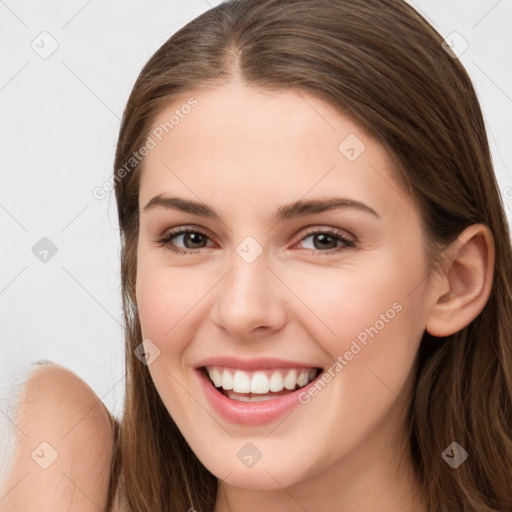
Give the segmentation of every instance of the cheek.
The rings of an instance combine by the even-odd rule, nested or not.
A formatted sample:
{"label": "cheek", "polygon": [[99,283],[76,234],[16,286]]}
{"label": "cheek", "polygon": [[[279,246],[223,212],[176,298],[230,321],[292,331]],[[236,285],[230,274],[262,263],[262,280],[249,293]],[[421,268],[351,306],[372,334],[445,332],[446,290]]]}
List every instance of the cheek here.
{"label": "cheek", "polygon": [[195,312],[201,300],[214,283],[214,276],[202,275],[200,271],[187,272],[182,269],[173,269],[154,262],[139,261],[136,287],[137,307],[140,320],[143,338],[149,338],[159,347],[162,352],[177,352],[182,349],[181,345],[187,341],[187,332],[191,330]]}
{"label": "cheek", "polygon": [[409,264],[407,272],[403,272],[403,267],[383,258],[381,262],[377,262],[372,268],[360,267],[323,270],[313,269],[293,275],[289,274],[289,282],[295,283],[292,290],[308,311],[308,316],[317,318],[316,322],[324,327],[324,335],[329,333],[344,337],[348,335],[354,336],[370,324],[374,323],[389,310],[389,316],[393,317],[397,306],[393,310],[393,305],[397,302],[404,306],[409,305],[419,306],[418,294],[414,292],[423,278],[421,265],[417,264]]}
{"label": "cheek", "polygon": [[301,305],[297,302],[295,319],[300,318],[303,326],[307,326],[311,336],[335,361],[341,355],[350,367],[386,367],[393,373],[401,365],[408,365],[415,356],[425,323],[424,298],[424,267],[421,258],[411,253],[401,258],[395,253],[390,252],[372,260],[372,265],[353,266],[344,268],[316,269],[288,274],[289,281],[294,283],[294,292],[302,301]]}

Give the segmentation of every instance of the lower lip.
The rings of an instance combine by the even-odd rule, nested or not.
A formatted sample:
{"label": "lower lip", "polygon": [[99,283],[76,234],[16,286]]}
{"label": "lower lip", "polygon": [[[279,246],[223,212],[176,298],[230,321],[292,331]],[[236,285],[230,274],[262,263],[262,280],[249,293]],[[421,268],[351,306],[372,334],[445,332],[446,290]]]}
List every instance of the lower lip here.
{"label": "lower lip", "polygon": [[204,371],[200,369],[196,369],[200,381],[208,400],[219,415],[229,422],[244,425],[254,426],[267,424],[277,420],[290,411],[299,405],[303,405],[299,400],[299,396],[303,393],[307,393],[309,388],[315,385],[316,381],[323,374],[321,373],[314,379],[305,386],[294,391],[288,394],[263,401],[255,402],[243,402],[231,399],[218,391]]}

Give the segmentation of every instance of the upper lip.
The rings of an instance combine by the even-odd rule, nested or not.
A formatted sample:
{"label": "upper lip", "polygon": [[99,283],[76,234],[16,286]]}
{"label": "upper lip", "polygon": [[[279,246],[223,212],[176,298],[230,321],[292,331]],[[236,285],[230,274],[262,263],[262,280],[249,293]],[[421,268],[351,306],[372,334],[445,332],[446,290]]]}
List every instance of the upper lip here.
{"label": "upper lip", "polygon": [[261,369],[286,368],[321,368],[321,366],[313,363],[309,363],[264,357],[266,358],[258,357],[247,359],[243,359],[231,356],[218,356],[214,357],[210,357],[199,362],[196,366],[196,368],[211,366],[219,366],[251,371]]}

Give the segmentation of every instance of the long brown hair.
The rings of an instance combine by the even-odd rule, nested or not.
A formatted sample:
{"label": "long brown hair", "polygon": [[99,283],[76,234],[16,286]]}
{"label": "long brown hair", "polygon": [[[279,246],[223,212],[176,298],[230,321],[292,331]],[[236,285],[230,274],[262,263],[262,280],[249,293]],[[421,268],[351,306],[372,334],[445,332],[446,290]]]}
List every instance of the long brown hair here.
{"label": "long brown hair", "polygon": [[[139,179],[144,162],[133,157],[146,142],[156,116],[178,96],[214,83],[227,83],[236,72],[247,85],[272,91],[293,88],[313,94],[353,117],[386,147],[397,163],[398,177],[406,184],[422,216],[429,252],[435,260],[435,249],[453,241],[464,228],[475,223],[486,223],[494,234],[496,255],[491,296],[481,313],[467,327],[453,335],[438,339],[424,333],[416,361],[416,379],[407,425],[410,452],[431,511],[473,511],[484,512],[512,510],[512,253],[507,222],[493,168],[481,110],[469,76],[457,58],[445,49],[442,38],[412,7],[400,0],[237,0],[225,2],[194,19],[170,38],[148,61],[135,83],[124,112],[115,159],[114,179],[122,241],[121,267],[126,343],[126,393],[123,416],[116,426],[109,509],[116,487],[129,511],[214,511],[218,480],[199,461],[186,442],[159,397],[146,366],[133,355],[142,339],[135,298]],[[470,453],[468,459],[455,470],[440,455],[455,440]]]}

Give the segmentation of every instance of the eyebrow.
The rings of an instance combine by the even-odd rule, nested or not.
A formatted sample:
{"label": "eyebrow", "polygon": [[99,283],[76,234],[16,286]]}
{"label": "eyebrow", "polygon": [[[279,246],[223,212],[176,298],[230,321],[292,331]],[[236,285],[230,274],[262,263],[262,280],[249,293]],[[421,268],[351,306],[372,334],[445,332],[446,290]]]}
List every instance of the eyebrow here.
{"label": "eyebrow", "polygon": [[[273,219],[276,222],[313,214],[317,214],[335,209],[346,208],[353,208],[370,214],[380,219],[380,215],[371,207],[359,201],[353,199],[341,197],[333,197],[325,199],[300,200],[281,206],[274,212]],[[172,196],[157,195],[150,200],[142,210],[146,212],[156,207],[162,207],[181,211],[198,216],[221,220],[218,214],[212,209],[203,203]]]}

